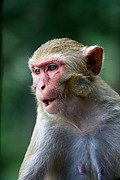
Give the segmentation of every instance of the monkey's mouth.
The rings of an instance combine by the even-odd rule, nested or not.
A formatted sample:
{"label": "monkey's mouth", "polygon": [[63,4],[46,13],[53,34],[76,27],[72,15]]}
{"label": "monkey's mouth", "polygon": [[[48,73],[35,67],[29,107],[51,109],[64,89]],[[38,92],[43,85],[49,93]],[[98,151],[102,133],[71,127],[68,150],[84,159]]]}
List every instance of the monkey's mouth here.
{"label": "monkey's mouth", "polygon": [[43,100],[44,106],[46,107],[52,104],[53,101],[55,101],[55,98],[51,99],[47,99]]}

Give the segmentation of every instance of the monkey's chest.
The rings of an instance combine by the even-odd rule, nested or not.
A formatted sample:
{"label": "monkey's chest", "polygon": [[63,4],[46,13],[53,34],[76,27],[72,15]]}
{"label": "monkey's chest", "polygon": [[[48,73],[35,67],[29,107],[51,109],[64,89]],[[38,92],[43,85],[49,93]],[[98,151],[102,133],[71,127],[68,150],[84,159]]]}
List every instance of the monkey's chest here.
{"label": "monkey's chest", "polygon": [[111,146],[107,139],[102,137],[101,134],[97,133],[95,135],[83,134],[78,134],[80,135],[71,132],[72,135],[70,135],[66,134],[61,137],[61,143],[60,147],[62,147],[61,150],[61,154],[60,158],[57,159],[57,168],[62,177],[63,180],[92,180],[113,180],[115,175],[115,171],[117,171],[119,165],[120,155],[115,149],[113,146]]}

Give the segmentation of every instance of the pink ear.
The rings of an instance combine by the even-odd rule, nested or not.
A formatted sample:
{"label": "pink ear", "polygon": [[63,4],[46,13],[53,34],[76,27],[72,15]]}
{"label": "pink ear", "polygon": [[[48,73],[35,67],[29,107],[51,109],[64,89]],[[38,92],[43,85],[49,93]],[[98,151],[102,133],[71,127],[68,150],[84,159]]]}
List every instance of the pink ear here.
{"label": "pink ear", "polygon": [[101,47],[95,46],[92,46],[88,47],[85,53],[85,57],[87,58],[87,66],[88,70],[92,71],[94,75],[98,75],[99,74],[101,69],[102,63],[103,49]]}

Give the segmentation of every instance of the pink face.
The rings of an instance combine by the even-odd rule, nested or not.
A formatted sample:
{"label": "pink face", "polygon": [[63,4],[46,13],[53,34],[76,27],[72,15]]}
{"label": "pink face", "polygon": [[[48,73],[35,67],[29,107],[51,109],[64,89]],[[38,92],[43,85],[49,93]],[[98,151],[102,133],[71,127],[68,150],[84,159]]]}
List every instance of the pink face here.
{"label": "pink face", "polygon": [[62,75],[64,63],[58,60],[46,60],[40,63],[40,62],[31,63],[30,68],[32,72],[33,79],[36,86],[36,96],[38,101],[43,103],[44,110],[49,113],[51,114],[55,114],[58,112],[58,108],[57,108],[61,99],[61,93],[58,86],[58,81],[61,75]]}

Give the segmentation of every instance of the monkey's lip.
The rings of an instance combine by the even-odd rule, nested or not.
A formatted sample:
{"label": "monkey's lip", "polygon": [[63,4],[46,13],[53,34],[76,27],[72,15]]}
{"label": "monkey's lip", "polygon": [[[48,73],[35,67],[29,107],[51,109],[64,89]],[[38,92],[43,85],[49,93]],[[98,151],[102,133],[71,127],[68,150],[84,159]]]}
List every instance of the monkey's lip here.
{"label": "monkey's lip", "polygon": [[50,106],[52,102],[56,100],[56,98],[51,98],[53,99],[46,99],[41,102],[43,102],[45,107],[49,106],[49,104]]}

